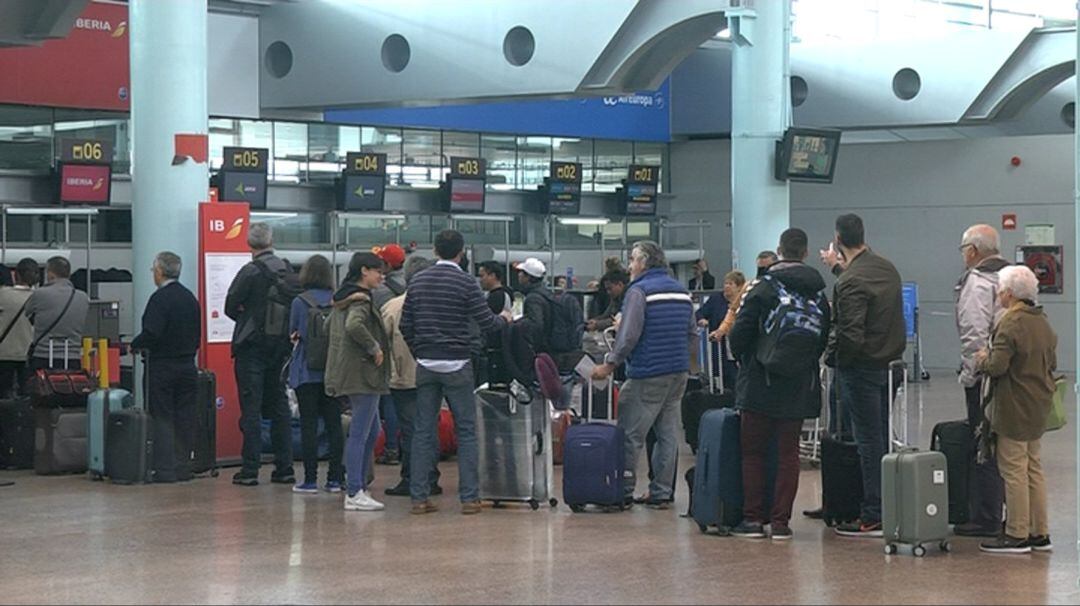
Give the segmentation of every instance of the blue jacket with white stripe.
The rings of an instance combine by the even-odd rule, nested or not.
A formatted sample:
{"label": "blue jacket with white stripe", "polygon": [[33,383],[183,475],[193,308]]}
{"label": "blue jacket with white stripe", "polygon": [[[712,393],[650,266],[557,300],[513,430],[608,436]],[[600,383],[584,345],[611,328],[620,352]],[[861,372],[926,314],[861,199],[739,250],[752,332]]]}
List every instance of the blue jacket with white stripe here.
{"label": "blue jacket with white stripe", "polygon": [[616,365],[626,361],[626,376],[630,379],[641,379],[689,371],[690,340],[696,333],[692,301],[689,292],[678,282],[671,277],[666,269],[658,268],[646,271],[630,283],[625,296],[617,341],[613,352],[608,355],[607,361]]}

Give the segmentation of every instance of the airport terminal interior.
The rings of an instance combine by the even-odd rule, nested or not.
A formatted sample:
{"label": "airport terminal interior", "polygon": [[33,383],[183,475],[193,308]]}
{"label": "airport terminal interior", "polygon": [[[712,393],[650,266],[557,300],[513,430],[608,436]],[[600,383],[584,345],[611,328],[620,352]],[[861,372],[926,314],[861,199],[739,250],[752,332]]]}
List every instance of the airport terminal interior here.
{"label": "airport terminal interior", "polygon": [[[1080,359],[1076,0],[7,0],[0,3],[0,604],[1080,604],[1080,422],[1075,388]],[[1034,482],[1030,536],[1010,538],[1010,496],[988,506],[998,518],[984,537],[960,530],[973,524],[987,468],[975,460],[968,407],[986,402],[1001,462],[1006,381],[1034,383],[1051,550],[1041,549]],[[798,480],[787,536],[778,521],[747,539],[739,431],[763,417],[760,402],[805,370],[811,387],[793,387],[815,410],[800,415]],[[802,252],[830,302],[846,295],[872,259],[895,269],[857,323],[834,307],[832,344],[802,290],[776,292],[772,305],[821,342],[794,370],[768,365],[772,319],[749,323],[756,349],[732,352],[743,308]],[[831,426],[830,384],[837,374],[884,377],[889,359],[902,360],[893,391],[875,382],[890,419],[872,406],[855,415],[855,440],[870,413],[888,426],[887,448],[903,452],[866,465],[871,439],[858,446]],[[1008,347],[1035,347],[1036,370],[976,375],[977,353],[1030,310],[1055,335]],[[443,494],[395,493],[411,437],[431,424]],[[619,434],[676,430],[675,482],[645,479],[672,459],[630,451]],[[464,413],[448,390],[433,398],[429,425],[415,385],[476,372]],[[869,350],[891,320],[890,351],[872,370],[845,363],[843,348]],[[308,416],[308,396],[353,414],[339,433]],[[318,423],[318,482],[305,477],[303,422]],[[421,296],[458,264],[488,294],[454,281],[459,289]],[[186,324],[162,309],[166,293],[191,292]],[[935,429],[963,419],[965,447],[934,441]],[[289,291],[292,279],[338,292],[321,303]],[[658,379],[677,378],[679,401],[651,402]],[[668,320],[696,314],[703,328],[693,338]],[[589,415],[617,398],[596,384],[620,388],[617,415]],[[466,294],[486,297],[492,311],[466,308]],[[546,324],[530,325],[537,300],[547,301]],[[509,296],[492,305],[496,267]],[[641,421],[662,405],[675,423]],[[343,475],[333,438],[347,432]],[[972,294],[994,259],[992,288]],[[409,423],[398,389],[415,394]],[[636,485],[619,489],[622,472],[636,469]],[[249,295],[241,287],[266,279],[270,288]],[[986,328],[971,328],[972,296]],[[881,492],[878,517],[862,491]]]}

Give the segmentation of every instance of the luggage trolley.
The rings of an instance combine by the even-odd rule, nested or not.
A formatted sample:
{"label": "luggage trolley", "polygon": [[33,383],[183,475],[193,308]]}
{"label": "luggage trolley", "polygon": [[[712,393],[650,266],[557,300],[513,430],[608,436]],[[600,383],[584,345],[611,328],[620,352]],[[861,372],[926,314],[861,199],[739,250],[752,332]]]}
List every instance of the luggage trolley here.
{"label": "luggage trolley", "polygon": [[821,464],[821,436],[828,419],[829,409],[829,401],[830,379],[827,367],[822,366],[820,374],[820,380],[822,395],[822,408],[817,418],[804,421],[799,440],[799,453],[800,461],[807,463],[814,468],[819,468]]}

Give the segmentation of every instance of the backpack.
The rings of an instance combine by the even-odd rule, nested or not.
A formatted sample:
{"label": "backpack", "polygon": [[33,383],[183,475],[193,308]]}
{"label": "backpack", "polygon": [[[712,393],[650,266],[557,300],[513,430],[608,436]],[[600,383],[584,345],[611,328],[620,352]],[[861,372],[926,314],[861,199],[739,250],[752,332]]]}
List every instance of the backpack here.
{"label": "backpack", "polygon": [[332,306],[321,306],[310,293],[305,292],[298,297],[307,305],[306,316],[306,336],[304,340],[306,363],[308,369],[314,371],[325,371],[330,343],[328,319],[332,311]]}
{"label": "backpack", "polygon": [[527,336],[527,330],[525,324],[519,321],[507,324],[493,336],[488,352],[488,368],[489,382],[494,385],[509,385],[513,379],[526,386],[532,386],[536,379],[535,370],[536,353]]}
{"label": "backpack", "polygon": [[755,357],[764,367],[767,373],[789,377],[797,377],[802,375],[817,362],[823,331],[825,308],[823,291],[810,298],[800,293],[787,290],[783,282],[767,275],[761,279],[772,284],[776,290],[779,301],[776,307],[769,312],[762,324]]}
{"label": "backpack", "polygon": [[262,334],[266,337],[272,339],[287,339],[289,335],[289,324],[292,301],[302,292],[296,275],[287,269],[286,274],[282,276],[272,270],[262,261],[253,262],[268,283],[265,298],[264,315],[262,325]]}
{"label": "backpack", "polygon": [[577,298],[567,293],[559,293],[552,295],[545,295],[548,301],[548,324],[547,339],[548,351],[552,353],[567,353],[581,350],[585,329],[583,310]]}

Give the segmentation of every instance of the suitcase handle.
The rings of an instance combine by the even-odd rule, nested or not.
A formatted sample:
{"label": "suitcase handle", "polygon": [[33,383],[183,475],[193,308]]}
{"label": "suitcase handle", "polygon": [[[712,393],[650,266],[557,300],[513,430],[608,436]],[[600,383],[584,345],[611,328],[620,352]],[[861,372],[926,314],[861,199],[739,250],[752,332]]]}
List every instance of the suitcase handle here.
{"label": "suitcase handle", "polygon": [[[895,360],[888,365],[888,437],[888,452],[905,449],[909,446],[908,433],[908,395],[907,391],[908,371],[906,364],[903,360]],[[894,390],[895,386],[895,371],[899,367],[902,371],[902,379],[903,383],[897,390],[902,391],[902,396],[900,404],[901,428],[901,435],[897,435],[897,429],[895,425],[895,412],[893,408],[896,397]]]}
{"label": "suitcase handle", "polygon": [[[604,420],[617,421],[614,407],[614,377],[610,376],[607,380],[608,384],[608,419]],[[587,396],[588,407],[588,412],[586,416],[586,422],[592,422],[594,411],[594,399],[593,395],[594,389],[594,385],[591,377],[587,379],[588,397]]]}

